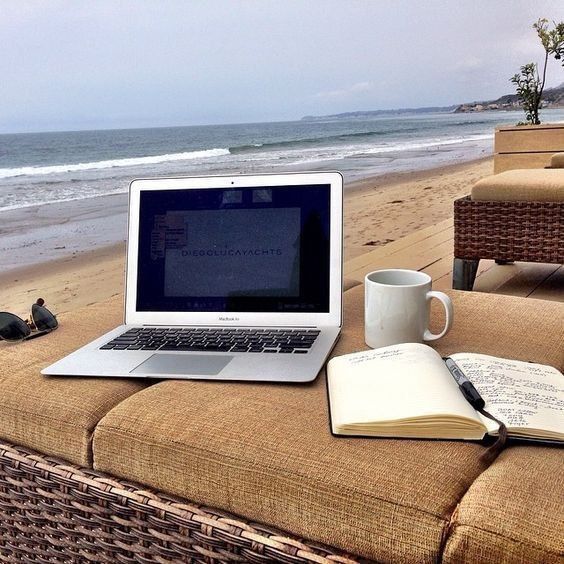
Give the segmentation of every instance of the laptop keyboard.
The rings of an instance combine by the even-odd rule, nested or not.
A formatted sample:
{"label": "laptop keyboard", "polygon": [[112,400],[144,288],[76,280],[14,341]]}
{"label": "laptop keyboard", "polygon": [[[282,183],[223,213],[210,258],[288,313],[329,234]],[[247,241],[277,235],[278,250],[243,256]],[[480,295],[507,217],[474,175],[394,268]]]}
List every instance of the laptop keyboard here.
{"label": "laptop keyboard", "polygon": [[305,354],[309,352],[320,332],[319,330],[283,329],[224,329],[202,328],[167,328],[145,327],[131,329],[99,348],[103,350],[138,350],[232,352],[271,353],[284,353]]}

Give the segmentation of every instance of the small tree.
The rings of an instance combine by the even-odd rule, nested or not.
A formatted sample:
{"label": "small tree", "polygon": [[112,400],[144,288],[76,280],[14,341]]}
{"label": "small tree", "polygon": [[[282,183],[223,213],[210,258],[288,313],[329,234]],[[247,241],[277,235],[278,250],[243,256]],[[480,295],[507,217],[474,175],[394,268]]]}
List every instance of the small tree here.
{"label": "small tree", "polygon": [[556,60],[562,60],[564,65],[564,22],[554,23],[554,29],[549,29],[549,21],[543,18],[538,20],[533,26],[540,40],[545,52],[542,75],[542,79],[539,75],[537,66],[534,62],[524,65],[520,68],[520,73],[516,74],[509,80],[516,85],[517,96],[525,112],[527,124],[537,125],[541,123],[539,117],[539,110],[546,81],[546,75],[549,56],[553,55]]}

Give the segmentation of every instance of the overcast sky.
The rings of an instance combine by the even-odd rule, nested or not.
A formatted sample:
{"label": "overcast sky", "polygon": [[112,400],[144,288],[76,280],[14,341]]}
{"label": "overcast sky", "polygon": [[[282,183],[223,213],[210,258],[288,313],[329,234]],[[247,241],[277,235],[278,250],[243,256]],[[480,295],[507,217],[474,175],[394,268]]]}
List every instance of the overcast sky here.
{"label": "overcast sky", "polygon": [[[363,110],[442,105],[494,98],[513,90],[508,80],[524,63],[541,60],[543,52],[531,24],[540,17],[564,21],[564,0],[217,0],[36,0],[1,0],[0,5],[0,131],[33,131],[251,122],[298,119],[304,115]],[[563,68],[553,61],[549,70],[549,86],[564,82]]]}

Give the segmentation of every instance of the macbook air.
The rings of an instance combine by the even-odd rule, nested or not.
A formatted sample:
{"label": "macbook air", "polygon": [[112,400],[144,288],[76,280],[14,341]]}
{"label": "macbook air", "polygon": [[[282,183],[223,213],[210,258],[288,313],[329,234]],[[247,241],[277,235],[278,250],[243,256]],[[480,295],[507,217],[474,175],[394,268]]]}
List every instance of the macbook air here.
{"label": "macbook air", "polygon": [[44,375],[207,379],[285,382],[306,382],[315,379],[339,336],[342,320],[342,217],[343,181],[338,172],[135,179],[130,186],[124,324],[43,370]]}

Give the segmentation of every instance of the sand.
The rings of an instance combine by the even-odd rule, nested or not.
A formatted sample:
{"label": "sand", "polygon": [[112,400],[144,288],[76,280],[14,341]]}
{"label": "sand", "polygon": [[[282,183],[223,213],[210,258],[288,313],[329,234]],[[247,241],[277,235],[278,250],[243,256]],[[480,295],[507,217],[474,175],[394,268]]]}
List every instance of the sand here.
{"label": "sand", "polygon": [[380,246],[405,236],[410,233],[452,217],[454,200],[468,194],[471,187],[477,180],[493,173],[493,159],[490,157],[474,161],[412,173],[401,173],[363,180],[348,186],[344,207],[344,261],[369,251],[376,246]]}
{"label": "sand", "polygon": [[[26,317],[31,304],[38,297],[44,297],[47,306],[55,313],[67,312],[83,306],[101,301],[123,292],[124,276],[127,197],[122,194],[60,204],[55,204],[3,213],[0,234],[0,254],[3,266],[0,275],[0,311],[9,311]],[[493,173],[493,158],[489,158],[423,171],[388,175],[365,179],[346,186],[344,208],[344,252],[346,260],[452,216],[453,200],[468,193],[474,181]]]}

